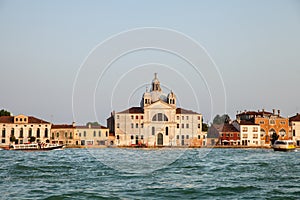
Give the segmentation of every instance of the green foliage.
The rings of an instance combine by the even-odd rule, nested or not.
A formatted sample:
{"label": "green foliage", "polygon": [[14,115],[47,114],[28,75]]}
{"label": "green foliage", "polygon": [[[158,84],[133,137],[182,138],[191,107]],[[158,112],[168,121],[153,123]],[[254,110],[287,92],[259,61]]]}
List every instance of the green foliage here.
{"label": "green foliage", "polygon": [[274,144],[277,139],[278,141],[279,135],[277,135],[274,131],[271,137],[271,144],[273,145]]}
{"label": "green foliage", "polygon": [[31,136],[29,139],[29,140],[31,143],[35,142],[36,138],[37,137]]}
{"label": "green foliage", "polygon": [[213,124],[221,124],[226,123],[227,125],[230,121],[230,117],[226,114],[221,115],[223,116],[218,115],[217,114],[213,120]]}
{"label": "green foliage", "polygon": [[13,134],[10,138],[10,142],[15,142],[16,140],[15,136]]}
{"label": "green foliage", "polygon": [[92,126],[99,126],[101,125],[97,122],[89,122],[85,125],[87,126],[91,125]]}
{"label": "green foliage", "polygon": [[0,116],[11,116],[11,113],[8,111],[3,109],[1,110],[0,111]]}
{"label": "green foliage", "polygon": [[202,131],[207,132],[209,127],[208,124],[202,122]]}

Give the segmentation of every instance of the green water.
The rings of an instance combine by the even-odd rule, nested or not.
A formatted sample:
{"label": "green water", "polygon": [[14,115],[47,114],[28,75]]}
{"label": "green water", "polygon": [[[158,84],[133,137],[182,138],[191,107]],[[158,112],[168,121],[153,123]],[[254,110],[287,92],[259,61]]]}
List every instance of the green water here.
{"label": "green water", "polygon": [[62,151],[32,152],[0,151],[1,166],[0,171],[0,199],[300,199],[300,152],[276,152],[264,149],[164,149],[154,150],[132,149],[108,149],[67,149]]}

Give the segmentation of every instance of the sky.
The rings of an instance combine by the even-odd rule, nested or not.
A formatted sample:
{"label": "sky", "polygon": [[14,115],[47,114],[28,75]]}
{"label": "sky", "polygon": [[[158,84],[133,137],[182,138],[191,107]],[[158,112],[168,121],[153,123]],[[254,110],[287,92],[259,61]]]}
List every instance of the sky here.
{"label": "sky", "polygon": [[[84,124],[89,121],[99,121],[103,126],[113,110],[121,111],[133,106],[139,106],[142,95],[150,85],[156,71],[166,95],[171,89],[178,97],[178,106],[202,113],[205,121],[210,122],[215,115],[226,113],[233,119],[237,111],[267,109],[265,110],[280,109],[283,116],[291,116],[300,111],[300,58],[300,0],[269,0],[187,1],[171,0],[161,1],[155,0],[149,1],[127,0],[123,1],[35,0],[0,0],[0,75],[0,108],[11,111],[14,115],[21,114],[33,116],[56,123],[70,123],[74,121],[79,124]],[[137,46],[142,49],[133,51]]]}

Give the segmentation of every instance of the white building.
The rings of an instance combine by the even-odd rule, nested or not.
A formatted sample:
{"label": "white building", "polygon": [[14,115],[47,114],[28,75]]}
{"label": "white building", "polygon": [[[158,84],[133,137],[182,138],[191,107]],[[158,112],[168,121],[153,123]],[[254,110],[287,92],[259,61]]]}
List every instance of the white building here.
{"label": "white building", "polygon": [[232,123],[236,129],[240,131],[240,145],[249,146],[261,146],[260,129],[260,125],[258,124],[256,124],[250,121],[243,121],[243,120],[238,123],[239,122],[235,121]]}
{"label": "white building", "polygon": [[132,107],[126,110],[120,112],[112,113],[110,118],[107,119],[108,128],[109,128],[111,132],[115,134],[115,144],[121,146],[141,145],[152,146],[182,146],[195,145],[201,137],[202,121],[202,115],[192,111],[181,108],[177,108],[176,103],[177,100],[175,94],[171,91],[167,95],[163,93],[156,73],[152,82],[150,92],[147,90],[143,95],[140,107]]}
{"label": "white building", "polygon": [[0,119],[0,123],[1,135],[0,139],[1,145],[17,144],[21,144],[30,142],[45,142],[49,143],[50,141],[50,137],[51,123],[45,121],[34,117],[32,116],[19,115],[15,116],[1,116]]}
{"label": "white building", "polygon": [[289,122],[290,130],[293,140],[299,148],[300,144],[300,114],[297,113],[295,116],[289,118]]}

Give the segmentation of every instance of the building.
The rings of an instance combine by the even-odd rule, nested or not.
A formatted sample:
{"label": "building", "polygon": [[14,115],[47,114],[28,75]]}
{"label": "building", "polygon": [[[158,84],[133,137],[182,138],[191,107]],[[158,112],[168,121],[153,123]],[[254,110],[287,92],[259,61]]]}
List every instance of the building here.
{"label": "building", "polygon": [[260,124],[260,129],[261,145],[270,145],[271,143],[271,138],[274,132],[275,133],[279,136],[279,139],[286,140],[291,138],[288,133],[289,131],[288,118],[283,118],[285,117],[280,116],[280,109],[276,114],[274,109],[273,108],[273,112],[267,112],[263,109],[262,111],[247,111],[241,112],[236,115],[236,120],[239,122],[243,120],[246,121],[250,121],[256,124]]}
{"label": "building", "polygon": [[87,126],[76,126],[76,133],[79,137],[80,141],[80,145],[92,147],[93,146],[99,146],[106,145],[106,146],[111,144],[109,140],[109,130],[107,127],[101,126],[94,126],[90,124]]}
{"label": "building", "polygon": [[[207,137],[211,139],[212,138],[216,138],[218,142],[217,144],[215,140],[212,144],[212,142],[208,142],[208,146],[213,146],[214,144],[225,145],[240,145],[240,132],[231,124],[226,123],[222,124],[212,124],[212,125],[209,129],[208,135]],[[217,138],[218,136],[218,140]]]}
{"label": "building", "polygon": [[300,144],[300,114],[298,113],[294,116],[289,118],[289,124],[290,130],[292,137],[293,140],[299,148]]}
{"label": "building", "polygon": [[177,100],[175,95],[172,90],[168,94],[164,94],[162,90],[156,73],[152,82],[150,92],[147,88],[143,96],[139,107],[132,107],[120,112],[113,112],[107,120],[107,124],[110,130],[115,136],[115,144],[121,146],[141,145],[152,146],[190,146],[197,143],[198,138],[201,138],[202,120],[202,114],[186,109],[176,107]]}
{"label": "building", "polygon": [[251,121],[241,121],[239,122],[235,121],[231,124],[240,132],[240,144],[244,146],[259,146],[261,145],[260,130],[260,125],[258,124],[256,124]]}
{"label": "building", "polygon": [[78,134],[76,130],[75,123],[73,123],[69,125],[67,124],[52,125],[51,130],[51,143],[58,144],[63,144],[68,146],[73,145],[78,145],[80,144],[80,140]]}
{"label": "building", "polygon": [[51,123],[48,122],[41,119],[35,118],[37,117],[23,115],[21,114],[22,115],[12,116],[0,116],[1,139],[0,140],[2,145],[16,144],[20,144],[32,142],[44,142],[49,143],[50,141],[50,137]]}

